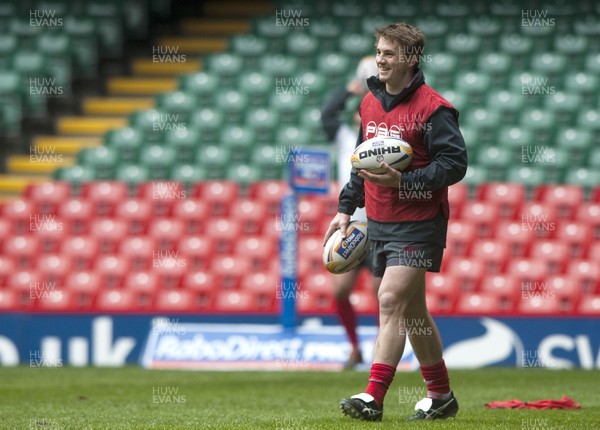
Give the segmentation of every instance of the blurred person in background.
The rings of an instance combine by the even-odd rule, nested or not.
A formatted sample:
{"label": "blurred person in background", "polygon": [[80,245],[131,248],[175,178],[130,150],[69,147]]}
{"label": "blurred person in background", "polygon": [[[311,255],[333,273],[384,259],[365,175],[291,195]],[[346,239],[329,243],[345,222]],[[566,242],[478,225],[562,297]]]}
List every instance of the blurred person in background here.
{"label": "blurred person in background", "polygon": [[[355,78],[346,85],[333,92],[324,103],[321,112],[321,122],[328,139],[336,145],[337,155],[337,175],[338,183],[342,186],[349,182],[352,168],[350,159],[356,145],[360,121],[356,100],[360,101],[368,92],[367,79],[377,74],[377,68],[374,56],[367,56],[360,60],[357,68]],[[357,319],[355,310],[349,299],[350,295],[357,284],[357,279],[362,268],[366,268],[371,271],[368,256],[360,266],[346,273],[333,275],[334,294],[338,319],[344,327],[352,349],[343,369],[349,370],[354,368],[363,361],[357,334]],[[356,109],[353,109],[353,126],[346,124],[342,119],[343,113],[350,107],[356,105]],[[364,208],[358,208],[350,219],[366,222],[366,212]],[[379,284],[378,279],[372,278],[372,286],[376,296]]]}

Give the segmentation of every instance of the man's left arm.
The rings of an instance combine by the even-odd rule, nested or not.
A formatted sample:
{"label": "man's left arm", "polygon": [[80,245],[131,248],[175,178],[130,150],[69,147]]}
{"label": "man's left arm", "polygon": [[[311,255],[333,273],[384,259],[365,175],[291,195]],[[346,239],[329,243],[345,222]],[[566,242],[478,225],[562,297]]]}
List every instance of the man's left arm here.
{"label": "man's left arm", "polygon": [[401,186],[406,187],[419,184],[417,189],[434,191],[441,188],[449,186],[458,182],[465,176],[468,162],[466,147],[456,117],[451,109],[443,107],[435,111],[426,122],[423,142],[427,146],[432,162],[426,167],[409,172],[402,172],[401,177]]}

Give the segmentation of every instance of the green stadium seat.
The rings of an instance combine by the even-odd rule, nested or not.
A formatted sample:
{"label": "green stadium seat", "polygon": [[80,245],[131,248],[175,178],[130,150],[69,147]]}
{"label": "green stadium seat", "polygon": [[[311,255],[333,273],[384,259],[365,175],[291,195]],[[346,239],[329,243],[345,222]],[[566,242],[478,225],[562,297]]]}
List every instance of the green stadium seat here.
{"label": "green stadium seat", "polygon": [[381,28],[389,24],[390,20],[388,16],[368,14],[363,17],[362,22],[361,28],[363,33],[372,37],[372,42],[374,45],[374,34],[376,29]]}
{"label": "green stadium seat", "polygon": [[474,128],[478,131],[480,143],[485,146],[494,144],[495,142],[496,132],[497,128],[500,123],[500,113],[497,109],[483,108],[477,108],[470,111],[465,115],[464,124],[469,127]]}
{"label": "green stadium seat", "polygon": [[204,107],[213,106],[214,96],[218,88],[220,88],[220,80],[217,73],[199,72],[197,72],[199,73],[181,75],[180,79],[179,77],[181,90],[196,97],[198,105]]}
{"label": "green stadium seat", "polygon": [[467,149],[467,153],[469,160],[476,160],[481,146],[479,142],[477,130],[469,127],[460,126],[460,130],[464,140]]}
{"label": "green stadium seat", "polygon": [[86,12],[87,17],[93,18],[96,26],[99,41],[103,56],[115,58],[120,56],[123,52],[123,43],[124,39],[123,32],[123,17],[120,12],[118,5],[103,1],[95,1],[93,0],[87,3]]}
{"label": "green stadium seat", "polygon": [[281,145],[292,148],[297,149],[311,144],[311,136],[308,130],[294,126],[288,126],[286,127],[280,127],[276,135],[275,141],[277,145]]}
{"label": "green stadium seat", "polygon": [[196,101],[195,97],[188,95],[185,91],[176,91],[158,95],[156,99],[158,109],[166,112],[170,114],[181,116],[182,117],[177,119],[178,122],[189,122],[191,113],[194,110],[198,107]]}
{"label": "green stadium seat", "polygon": [[588,130],[580,130],[576,128],[561,128],[556,137],[555,144],[558,148],[562,148],[568,151],[570,161],[575,166],[581,166],[585,165],[586,160],[592,147],[592,139]]}
{"label": "green stadium seat", "polygon": [[449,23],[442,18],[430,15],[423,18],[421,18],[416,21],[416,25],[426,34],[426,44],[423,54],[430,53],[437,53],[443,51],[446,38],[448,34],[449,27]]}
{"label": "green stadium seat", "polygon": [[8,67],[9,60],[17,49],[17,37],[13,34],[0,34],[0,69],[7,69]]}
{"label": "green stadium seat", "polygon": [[268,75],[281,78],[288,78],[297,73],[298,67],[298,60],[294,57],[281,54],[271,54],[263,57],[261,64],[261,70]]}
{"label": "green stadium seat", "polygon": [[533,48],[533,43],[531,39],[517,33],[510,34],[504,34],[500,36],[499,47],[500,51],[509,56],[513,62],[513,70],[522,70],[529,66],[530,55]]}
{"label": "green stadium seat", "polygon": [[[556,30],[553,26],[530,25],[521,26],[521,34],[530,39],[533,44],[533,51],[540,53],[552,51],[552,46]],[[527,17],[523,17],[520,20],[521,24],[524,18],[527,23]],[[530,21],[536,18],[529,18]]]}
{"label": "green stadium seat", "polygon": [[[419,4],[409,0],[399,0],[392,2],[384,2],[384,16],[389,17],[395,17],[399,18],[399,21],[408,20],[412,21],[416,19],[422,12]],[[388,17],[388,24],[390,22]]]}
{"label": "green stadium seat", "polygon": [[201,133],[198,127],[192,123],[184,128],[172,131],[166,135],[166,145],[175,149],[177,163],[185,163],[194,159],[198,148],[201,142]]}
{"label": "green stadium seat", "polygon": [[158,144],[154,144],[143,148],[143,149],[140,155],[140,164],[148,169],[148,174],[150,179],[169,179],[169,176],[176,162],[176,154],[174,148]]}
{"label": "green stadium seat", "polygon": [[565,81],[565,88],[568,93],[580,95],[581,101],[581,106],[590,107],[595,106],[597,99],[597,94],[600,93],[600,81],[598,77],[591,73],[579,72]]}
{"label": "green stadium seat", "polygon": [[21,85],[21,93],[25,95],[23,109],[27,114],[37,117],[42,117],[47,115],[47,100],[50,95],[58,95],[61,89],[56,80],[51,76],[47,61],[43,54],[33,50],[18,50],[10,60],[10,69],[20,74],[22,78]]}
{"label": "green stadium seat", "polygon": [[530,69],[535,73],[536,72],[550,79],[553,85],[562,86],[562,82],[566,69],[567,61],[564,55],[548,52],[543,52],[545,53],[536,54],[531,57]]}
{"label": "green stadium seat", "polygon": [[462,181],[467,185],[468,185],[471,190],[476,189],[479,185],[488,181],[488,171],[484,167],[475,165],[469,163],[465,176]]}
{"label": "green stadium seat", "polygon": [[428,62],[422,65],[426,78],[429,76],[433,76],[435,78],[436,84],[441,90],[453,86],[458,66],[458,62],[455,55],[444,52],[437,53],[431,54],[431,61]]}
{"label": "green stadium seat", "polygon": [[482,52],[491,51],[495,51],[497,48],[497,41],[499,36],[502,31],[502,25],[499,19],[488,15],[482,15],[469,19],[467,23],[468,31],[471,34],[479,37],[481,41],[481,46]]}
{"label": "green stadium seat", "polygon": [[76,165],[68,167],[62,167],[55,170],[53,174],[54,179],[71,183],[71,194],[74,196],[78,195],[82,185],[88,182],[90,182],[96,179],[95,173],[92,167],[79,165]]}
{"label": "green stadium seat", "polygon": [[547,110],[554,113],[556,121],[559,126],[565,127],[573,125],[581,103],[579,96],[575,94],[560,92],[556,92],[556,93],[545,98],[544,105]]}
{"label": "green stadium seat", "polygon": [[373,55],[375,50],[373,36],[368,35],[364,35],[361,33],[352,33],[343,35],[339,41],[339,51],[351,58],[358,60],[367,55]]}
{"label": "green stadium seat", "polygon": [[542,168],[538,166],[513,166],[508,169],[505,181],[512,182],[521,183],[530,190],[531,190],[545,183],[546,182]]}
{"label": "green stadium seat", "polygon": [[[333,52],[337,50],[339,37],[344,37],[342,30],[342,23],[330,16],[325,16],[318,19],[311,19],[308,29],[310,34],[318,39],[318,42],[322,52]],[[346,31],[345,27],[343,31]]]}
{"label": "green stadium seat", "polygon": [[114,178],[115,174],[115,167],[117,166],[119,159],[119,155],[115,149],[105,146],[100,146],[92,148],[83,148],[77,155],[77,162],[82,166],[91,168],[95,173],[94,178],[104,180]]}
{"label": "green stadium seat", "polygon": [[465,33],[456,33],[458,34],[453,34],[447,37],[446,42],[446,48],[448,51],[456,56],[459,67],[465,70],[473,68],[481,48],[481,42],[480,37]]}
{"label": "green stadium seat", "polygon": [[512,155],[511,163],[515,164],[518,163],[522,163],[522,157],[524,152],[524,148],[529,147],[534,141],[534,137],[532,131],[526,127],[512,126],[503,126],[498,129],[496,144],[508,147]]}
{"label": "green stadium seat", "polygon": [[247,127],[253,130],[256,143],[269,143],[273,142],[274,132],[279,124],[279,114],[272,109],[260,108],[250,110],[247,114],[245,123]]}
{"label": "green stadium seat", "polygon": [[586,189],[588,193],[594,188],[600,184],[600,171],[581,167],[574,169],[569,169],[566,174],[565,183],[571,184],[578,185]]}
{"label": "green stadium seat", "polygon": [[490,146],[481,148],[476,159],[476,165],[485,168],[488,173],[487,179],[491,181],[502,181],[505,176],[505,171],[507,167],[511,165],[511,154],[509,149],[503,146]]}
{"label": "green stadium seat", "polygon": [[126,127],[119,129],[115,129],[108,131],[105,135],[104,140],[106,147],[110,148],[118,153],[120,161],[131,162],[136,161],[143,144],[144,139],[142,133],[138,130],[132,127]]}
{"label": "green stadium seat", "polygon": [[323,75],[307,71],[293,77],[301,80],[301,86],[308,91],[308,96],[306,97],[304,102],[305,106],[316,107],[321,107],[323,101],[323,97],[327,90],[327,81]]}
{"label": "green stadium seat", "polygon": [[261,173],[257,167],[253,165],[247,164],[236,164],[231,166],[227,169],[226,178],[227,179],[238,183],[244,187],[248,186],[252,183],[259,181],[261,179]]}
{"label": "green stadium seat", "polygon": [[254,34],[246,34],[242,35],[236,35],[232,37],[230,45],[233,53],[244,58],[244,64],[246,69],[254,69],[259,67],[262,56],[267,52],[268,46],[267,42],[262,38]]}
{"label": "green stadium seat", "polygon": [[216,107],[218,109],[222,112],[228,123],[239,123],[243,122],[244,116],[248,108],[249,104],[248,96],[241,92],[234,90],[226,91],[217,98]]}
{"label": "green stadium seat", "polygon": [[600,171],[600,148],[593,148],[591,152],[589,157],[588,162],[586,167],[590,170],[595,171]]}
{"label": "green stadium seat", "polygon": [[546,96],[553,94],[556,90],[554,83],[546,76],[540,73],[518,72],[509,77],[509,90],[515,94],[519,94],[523,97],[525,105],[535,109],[543,106],[543,101]]}
{"label": "green stadium seat", "polygon": [[37,40],[37,50],[45,54],[47,61],[50,76],[55,77],[57,83],[63,90],[63,94],[68,95],[71,93],[72,67],[72,50],[70,38],[64,34],[60,34],[42,33]]}
{"label": "green stadium seat", "polygon": [[495,87],[505,87],[508,82],[507,76],[508,77],[512,66],[512,62],[510,57],[507,54],[499,52],[482,53],[478,58],[477,65],[478,70],[487,74],[490,78],[491,84]]}
{"label": "green stadium seat", "polygon": [[23,104],[21,96],[22,90],[22,79],[20,75],[14,71],[4,70],[0,70],[0,109],[1,115],[0,126],[0,134],[7,136],[15,136],[21,133],[21,121],[23,114]]}
{"label": "green stadium seat", "polygon": [[136,129],[143,135],[144,141],[149,143],[161,141],[163,140],[165,134],[170,130],[171,126],[167,122],[170,117],[167,112],[156,109],[147,109],[149,110],[137,111],[129,115],[129,123],[131,127]]}
{"label": "green stadium seat", "polygon": [[317,68],[318,72],[324,75],[330,86],[334,88],[338,86],[345,85],[346,77],[346,73],[350,68],[350,62],[347,56],[337,53],[322,53],[317,59]]}
{"label": "green stadium seat", "polygon": [[77,71],[79,77],[92,78],[96,76],[98,72],[98,63],[99,59],[98,48],[98,40],[96,34],[96,28],[93,19],[82,16],[77,16],[69,15],[63,19],[63,27],[66,34],[68,34],[72,42],[72,49],[75,56],[74,61],[74,66]]}
{"label": "green stadium seat", "polygon": [[311,137],[310,140],[311,144],[320,143],[328,144],[328,140],[322,127],[321,118],[321,112],[320,108],[315,107],[304,109],[300,112],[298,127],[307,131]]}
{"label": "green stadium seat", "polygon": [[228,161],[231,155],[229,148],[225,148],[222,146],[212,145],[200,146],[196,155],[196,164],[200,166],[203,169],[208,180],[215,179],[224,179],[228,165]]}
{"label": "green stadium seat", "polygon": [[565,56],[570,67],[580,68],[584,66],[584,62],[585,56],[588,51],[588,42],[586,37],[570,33],[562,35],[562,34],[557,35],[554,41],[554,51]]}
{"label": "green stadium seat", "polygon": [[563,183],[565,178],[566,172],[573,167],[568,151],[563,148],[549,147],[544,149],[545,151],[542,160],[539,164],[544,173],[545,180],[550,183]]}
{"label": "green stadium seat", "polygon": [[149,180],[150,176],[148,172],[148,167],[136,164],[123,163],[118,165],[116,169],[116,175],[115,179],[122,182],[128,184],[130,191],[135,189],[138,185]]}
{"label": "green stadium seat", "polygon": [[217,142],[221,131],[225,123],[224,113],[220,110],[213,107],[206,107],[192,112],[190,122],[194,127],[198,127],[200,134],[198,143],[213,144]]}
{"label": "green stadium seat", "polygon": [[331,9],[331,15],[339,20],[343,22],[345,33],[352,33],[360,31],[362,17],[371,12],[376,12],[373,10],[376,5],[369,5],[369,10],[366,10],[364,2],[360,2],[356,0],[347,0],[343,1],[338,1],[332,4]]}
{"label": "green stadium seat", "polygon": [[256,167],[260,171],[261,179],[265,180],[272,179],[277,180],[281,179],[286,169],[286,162],[288,159],[288,151],[284,145],[261,145],[254,148],[251,157],[251,165]]}
{"label": "green stadium seat", "polygon": [[255,141],[253,130],[245,127],[232,125],[223,129],[220,138],[220,144],[225,147],[229,148],[231,156],[231,160],[234,164],[245,163],[249,160],[252,146]]}
{"label": "green stadium seat", "polygon": [[548,112],[544,110],[535,108],[533,109],[526,109],[522,117],[521,118],[520,125],[531,130],[536,139],[537,143],[544,145],[551,145],[553,136],[555,135],[556,129],[556,125],[555,118],[552,112]]}
{"label": "green stadium seat", "polygon": [[500,112],[502,124],[517,124],[524,106],[524,99],[522,95],[505,90],[497,90],[490,93],[487,99],[487,107],[496,109]]}
{"label": "green stadium seat", "polygon": [[269,104],[270,108],[279,113],[280,123],[284,125],[294,124],[297,120],[298,115],[303,105],[303,99],[308,96],[289,94],[280,94],[276,93],[271,96]]}
{"label": "green stadium seat", "polygon": [[[15,35],[18,39],[19,50],[26,50],[35,49],[35,43],[37,36],[44,31],[44,25],[35,25],[35,20],[44,21],[44,18],[29,17],[25,18],[17,17],[15,16],[10,19],[8,32],[6,33]],[[34,19],[34,25],[31,25],[31,19]]]}
{"label": "green stadium seat", "polygon": [[171,172],[170,177],[173,180],[184,184],[186,187],[191,188],[195,184],[203,181],[207,179],[205,170],[197,166],[190,164],[176,164]]}
{"label": "green stadium seat", "polygon": [[[475,108],[477,106],[471,106],[467,95],[461,92],[453,90],[446,90],[440,89],[440,94],[448,101],[457,109],[458,109],[462,120],[467,114],[471,108]],[[428,82],[428,78],[426,78],[426,82],[431,86],[434,86]]]}
{"label": "green stadium seat", "polygon": [[317,38],[310,35],[305,32],[295,32],[290,34],[286,41],[286,52],[288,55],[298,58],[299,66],[303,68],[312,68],[314,65],[314,59],[319,49],[318,41]]}
{"label": "green stadium seat", "polygon": [[577,120],[577,127],[581,130],[588,131],[592,137],[592,145],[596,147],[600,146],[600,110],[596,109],[584,109],[579,112]]}
{"label": "green stadium seat", "polygon": [[219,76],[222,85],[229,87],[234,87],[238,77],[242,72],[244,68],[244,64],[242,56],[234,53],[221,53],[219,54],[213,54],[207,57],[206,62],[206,70]]}
{"label": "green stadium seat", "polygon": [[268,52],[275,53],[283,53],[285,50],[285,44],[286,36],[292,31],[289,26],[277,25],[277,18],[272,15],[271,16],[254,20],[254,29],[253,33],[258,35],[261,38],[265,40],[268,45]]}
{"label": "green stadium seat", "polygon": [[587,72],[597,75],[600,74],[600,53],[592,53],[587,55],[585,62],[585,68]]}
{"label": "green stadium seat", "polygon": [[520,1],[516,0],[503,0],[503,1],[489,4],[489,11],[492,16],[500,20],[504,33],[511,32],[516,32],[520,30],[521,26],[521,19],[523,7]]}
{"label": "green stadium seat", "polygon": [[239,90],[249,96],[250,105],[254,107],[259,107],[267,104],[268,97],[272,94],[275,87],[276,79],[263,73],[251,72],[240,76]]}
{"label": "green stadium seat", "polygon": [[454,87],[458,93],[465,94],[471,104],[476,105],[482,105],[484,101],[484,97],[489,94],[490,88],[490,78],[486,74],[478,72],[469,71],[458,75]]}

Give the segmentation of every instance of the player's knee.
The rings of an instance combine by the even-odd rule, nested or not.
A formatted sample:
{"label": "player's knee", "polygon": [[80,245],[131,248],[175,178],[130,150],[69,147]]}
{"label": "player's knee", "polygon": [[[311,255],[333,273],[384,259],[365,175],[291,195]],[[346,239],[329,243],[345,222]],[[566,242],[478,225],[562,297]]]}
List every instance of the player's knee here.
{"label": "player's knee", "polygon": [[379,306],[380,314],[385,315],[391,315],[396,314],[403,309],[402,303],[403,303],[401,296],[390,292],[381,292],[378,298],[379,302]]}

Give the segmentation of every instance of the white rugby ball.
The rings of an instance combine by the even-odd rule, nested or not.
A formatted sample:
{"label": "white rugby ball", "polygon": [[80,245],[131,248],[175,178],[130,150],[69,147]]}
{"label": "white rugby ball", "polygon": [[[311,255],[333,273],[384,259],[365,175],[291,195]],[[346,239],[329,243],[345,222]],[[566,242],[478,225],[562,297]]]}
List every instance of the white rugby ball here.
{"label": "white rugby ball", "polygon": [[352,167],[357,170],[364,169],[371,173],[380,174],[386,171],[379,167],[379,163],[384,162],[394,169],[401,171],[411,164],[413,152],[412,147],[402,139],[393,137],[374,137],[363,142],[355,149],[351,157]]}
{"label": "white rugby ball", "polygon": [[351,221],[346,230],[346,237],[342,239],[340,230],[335,231],[328,240],[323,251],[323,261],[325,266],[328,271],[334,274],[339,274],[347,272],[357,267],[363,260],[368,250],[368,244],[367,223],[360,221]]}

